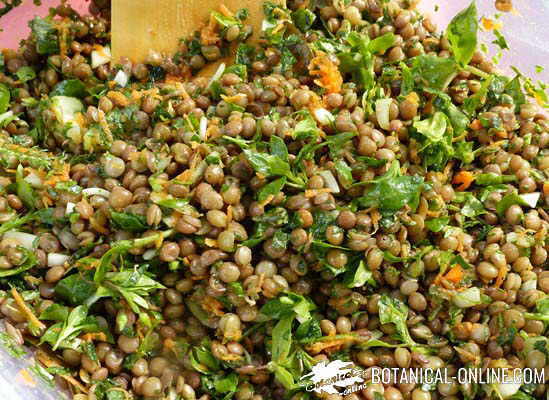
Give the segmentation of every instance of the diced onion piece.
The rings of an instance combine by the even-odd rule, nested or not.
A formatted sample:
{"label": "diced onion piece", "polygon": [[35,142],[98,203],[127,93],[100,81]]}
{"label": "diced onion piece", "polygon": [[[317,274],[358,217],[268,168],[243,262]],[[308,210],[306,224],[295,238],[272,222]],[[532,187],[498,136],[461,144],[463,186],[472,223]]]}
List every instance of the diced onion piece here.
{"label": "diced onion piece", "polygon": [[322,126],[326,126],[331,124],[335,122],[335,118],[332,113],[327,110],[324,108],[319,108],[314,110],[314,115],[316,119]]}
{"label": "diced onion piece", "polygon": [[100,66],[105,64],[110,63],[112,57],[111,54],[110,47],[96,46],[96,48],[92,51],[91,56],[92,68],[96,68]]}
{"label": "diced onion piece", "polygon": [[225,63],[221,63],[216,71],[211,78],[208,84],[208,87],[210,87],[213,83],[214,82],[220,79],[224,72],[226,67]]}
{"label": "diced onion piece", "polygon": [[322,177],[324,180],[326,187],[330,189],[332,193],[340,193],[340,190],[339,185],[336,179],[330,170],[324,170],[319,173]]}
{"label": "diced onion piece", "polygon": [[149,249],[143,253],[143,259],[148,261],[153,259],[156,255],[157,251],[156,249]]}
{"label": "diced onion piece", "polygon": [[128,84],[129,80],[129,76],[122,70],[119,70],[115,76],[114,80],[119,86],[124,87]]}
{"label": "diced onion piece", "polygon": [[71,202],[67,202],[65,213],[66,215],[70,214],[74,212],[75,206],[76,204]]}
{"label": "diced onion piece", "polygon": [[538,192],[533,192],[535,193],[531,193],[521,194],[520,196],[531,208],[535,208],[539,199],[542,193]]}
{"label": "diced onion piece", "polygon": [[11,119],[14,115],[13,111],[7,111],[7,112],[0,114],[0,125],[1,125],[6,121],[9,119]]}
{"label": "diced onion piece", "polygon": [[208,123],[208,119],[204,116],[202,116],[200,120],[199,129],[199,135],[202,141],[206,140],[206,134]]}
{"label": "diced onion piece", "polygon": [[378,123],[381,128],[385,130],[389,130],[390,126],[390,118],[389,114],[390,106],[392,103],[392,99],[380,99],[376,101],[375,106],[376,116]]}
{"label": "diced onion piece", "polygon": [[41,187],[43,183],[42,180],[35,172],[32,171],[23,179],[27,182],[32,186],[35,187]]}
{"label": "diced onion piece", "polygon": [[531,290],[536,290],[537,288],[537,280],[535,279],[531,280],[529,280],[525,282],[523,282],[520,289],[524,291]]}
{"label": "diced onion piece", "polygon": [[501,397],[502,399],[506,399],[511,397],[516,394],[519,390],[521,386],[521,383],[509,382],[511,383],[496,383],[494,384],[494,388]]}
{"label": "diced onion piece", "polygon": [[82,190],[82,193],[87,196],[91,196],[96,195],[101,196],[107,198],[110,196],[110,192],[105,189],[101,188],[87,188]]}
{"label": "diced onion piece", "polygon": [[466,308],[476,306],[482,302],[481,297],[480,289],[476,287],[472,287],[456,294],[452,299],[454,305],[460,308]]}
{"label": "diced onion piece", "polygon": [[37,242],[38,236],[31,234],[23,232],[15,231],[10,231],[5,233],[3,237],[4,239],[8,238],[17,241],[19,245],[29,250],[33,250],[35,241]]}
{"label": "diced onion piece", "polygon": [[170,216],[163,217],[162,221],[170,228],[174,227],[177,221],[171,214]]}
{"label": "diced onion piece", "polygon": [[64,254],[54,253],[48,253],[47,258],[47,263],[49,267],[60,266],[64,265],[66,261],[68,261],[70,257],[70,256]]}

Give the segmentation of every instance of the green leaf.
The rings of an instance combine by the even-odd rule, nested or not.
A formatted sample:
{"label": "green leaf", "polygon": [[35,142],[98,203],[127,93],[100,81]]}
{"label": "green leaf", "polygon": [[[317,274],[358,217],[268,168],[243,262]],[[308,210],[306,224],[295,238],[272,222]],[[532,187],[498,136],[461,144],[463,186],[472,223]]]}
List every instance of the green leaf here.
{"label": "green leaf", "polygon": [[457,14],[450,23],[446,31],[447,37],[455,59],[462,66],[468,65],[476,49],[477,43],[478,21],[475,0],[468,7]]}
{"label": "green leaf", "polygon": [[399,299],[391,297],[384,293],[379,300],[379,314],[380,322],[383,324],[391,323],[395,325],[396,332],[402,342],[408,345],[416,345],[409,333],[408,328],[406,323],[408,315],[408,307],[402,302]]}
{"label": "green leaf", "polygon": [[501,200],[497,203],[496,207],[496,211],[499,217],[503,217],[508,208],[513,205],[528,206],[528,202],[527,204],[521,196],[516,193],[512,193],[507,195]]}
{"label": "green leaf", "polygon": [[272,245],[273,248],[279,250],[286,249],[288,243],[290,239],[290,234],[284,232],[280,230],[277,230],[273,236]]}
{"label": "green leaf", "polygon": [[55,293],[60,297],[72,305],[81,305],[97,291],[97,285],[86,277],[78,273],[64,278],[57,283],[55,287]]}
{"label": "green leaf", "polygon": [[398,211],[407,205],[414,211],[419,204],[419,198],[424,185],[423,177],[415,176],[400,176],[400,166],[398,161],[394,161],[387,173],[373,182],[371,188],[366,195],[356,200],[359,205],[365,208],[372,207],[378,207],[383,213],[392,213]]}
{"label": "green leaf", "polygon": [[313,340],[322,336],[322,332],[318,320],[311,318],[300,324],[295,333],[295,339],[298,341],[310,342],[315,341]]}
{"label": "green leaf", "polygon": [[452,145],[452,138],[448,129],[447,118],[444,113],[438,111],[431,117],[421,121],[414,122],[413,127],[426,138],[423,141],[420,151],[423,157],[423,160],[426,167],[434,166],[437,170],[442,170],[448,161],[452,156],[454,152]]}
{"label": "green leaf", "polygon": [[483,205],[472,193],[468,192],[460,192],[455,196],[454,202],[463,204],[461,208],[461,214],[467,217],[472,218],[482,214],[486,213]]}
{"label": "green leaf", "polygon": [[19,81],[23,83],[32,80],[36,78],[36,73],[33,68],[32,68],[28,66],[23,66],[16,72],[16,76],[17,76]]}
{"label": "green leaf", "polygon": [[316,308],[315,304],[306,298],[300,295],[290,292],[286,293],[281,295],[277,298],[269,301],[260,309],[261,314],[273,319],[279,319],[296,314],[302,322],[311,318],[310,312]]}
{"label": "green leaf", "polygon": [[23,259],[20,265],[16,267],[10,269],[4,270],[0,270],[0,278],[2,278],[17,275],[28,270],[32,268],[38,264],[38,260],[36,255],[34,252],[22,247],[18,247],[19,251],[21,251],[24,255]]}
{"label": "green leaf", "polygon": [[473,142],[469,142],[464,140],[456,143],[454,147],[454,157],[459,160],[464,164],[469,164],[473,162],[475,158],[475,153],[473,150]]}
{"label": "green leaf", "polygon": [[522,104],[526,104],[526,97],[523,91],[519,75],[516,76],[505,85],[505,93],[511,96],[513,99],[514,105],[517,110]]}
{"label": "green leaf", "polygon": [[274,135],[270,137],[270,148],[272,155],[276,156],[283,160],[283,161],[288,162],[288,150],[285,143],[283,139],[278,136]]}
{"label": "green leaf", "polygon": [[439,217],[441,218],[436,218],[430,219],[425,221],[425,225],[430,231],[434,232],[438,232],[442,231],[444,227],[445,227],[449,224],[450,218],[448,217]]}
{"label": "green leaf", "polygon": [[148,229],[148,226],[146,222],[146,218],[144,216],[130,213],[122,212],[111,211],[110,216],[112,222],[114,227],[121,230],[132,232],[142,232]]}
{"label": "green leaf", "polygon": [[292,324],[294,320],[295,316],[291,315],[280,319],[274,327],[272,331],[272,361],[279,363],[283,363],[287,358],[289,354],[292,342]]}
{"label": "green leaf", "polygon": [[274,366],[274,372],[275,376],[278,381],[286,390],[290,391],[294,389],[295,387],[295,381],[293,375],[285,368],[273,362]]}
{"label": "green leaf", "polygon": [[172,229],[167,231],[161,232],[148,236],[131,240],[122,240],[112,243],[110,249],[101,257],[99,265],[95,270],[94,279],[95,283],[101,283],[104,279],[107,273],[112,267],[112,262],[114,258],[126,253],[133,248],[143,247],[149,244],[154,243],[160,239],[168,237],[173,233]]}
{"label": "green leaf", "polygon": [[436,108],[441,111],[445,113],[448,119],[451,124],[454,131],[454,136],[459,136],[466,130],[467,130],[470,122],[466,115],[455,105],[454,105],[450,96],[443,92],[439,90],[428,88],[423,89],[429,93],[433,94],[436,96],[433,103]]}
{"label": "green leaf", "polygon": [[8,88],[3,84],[0,84],[0,114],[1,114],[7,111],[9,107],[10,101],[10,92]]}
{"label": "green leaf", "polygon": [[306,8],[301,8],[296,11],[292,13],[292,19],[295,25],[301,32],[305,33],[309,29],[310,29],[314,22],[316,18],[316,16],[313,12]]}
{"label": "green leaf", "polygon": [[318,128],[316,122],[313,118],[310,113],[306,112],[304,118],[297,123],[294,128],[293,135],[292,135],[294,139],[303,139],[316,136],[318,132]]}
{"label": "green leaf", "polygon": [[513,182],[517,181],[516,175],[498,175],[494,173],[484,173],[476,175],[475,179],[475,183],[482,186],[495,185]]}
{"label": "green leaf", "polygon": [[45,18],[36,17],[31,21],[29,23],[33,37],[36,43],[36,49],[37,53],[42,55],[57,54],[59,51],[59,47],[57,31],[54,25],[52,18],[49,17]]}
{"label": "green leaf", "polygon": [[227,28],[233,26],[239,26],[241,25],[241,21],[234,17],[224,15],[218,12],[214,11],[211,14],[215,19],[219,25],[225,28]]}
{"label": "green leaf", "polygon": [[371,270],[367,266],[364,260],[360,260],[357,267],[354,271],[351,270],[347,272],[344,281],[348,288],[357,288],[362,287],[366,284],[375,287],[378,285],[374,278]]}
{"label": "green leaf", "polygon": [[87,96],[88,92],[85,85],[81,80],[77,79],[70,79],[59,82],[53,89],[50,93],[50,96],[66,96],[79,98],[83,98]]}
{"label": "green leaf", "polygon": [[207,374],[214,372],[220,369],[220,363],[213,355],[210,350],[203,345],[201,346],[194,346],[189,354],[192,367],[199,372]]}
{"label": "green leaf", "polygon": [[415,81],[434,89],[444,91],[452,80],[457,74],[458,70],[458,66],[454,60],[450,58],[444,58],[432,55],[420,55],[412,59],[412,74]]}
{"label": "green leaf", "polygon": [[251,66],[251,65],[255,59],[256,49],[254,46],[246,44],[241,43],[238,47],[236,52],[235,61],[238,64],[242,64],[247,66]]}
{"label": "green leaf", "polygon": [[68,318],[69,312],[69,308],[58,304],[54,303],[46,309],[40,314],[40,319],[45,320],[63,322]]}
{"label": "green leaf", "polygon": [[344,160],[340,159],[335,162],[335,171],[337,172],[338,178],[343,187],[347,189],[351,187],[353,183],[352,169]]}
{"label": "green leaf", "polygon": [[246,149],[243,152],[255,171],[267,177],[274,176],[284,176],[291,175],[290,166],[287,162],[274,155],[259,152]]}
{"label": "green leaf", "polygon": [[12,336],[4,332],[0,332],[0,346],[9,353],[12,357],[16,358],[20,358],[26,355],[27,353],[23,348],[23,347],[18,344]]}
{"label": "green leaf", "polygon": [[[67,319],[63,322],[55,340],[52,344],[52,349],[55,350],[65,342],[69,342],[78,336],[81,332],[86,331],[88,332],[96,330],[92,320],[88,321],[87,319],[88,307],[83,305],[75,308],[68,314]],[[57,323],[53,326],[59,325]],[[43,337],[41,341],[44,341]]]}
{"label": "green leaf", "polygon": [[282,177],[275,180],[262,187],[258,193],[258,197],[257,198],[258,202],[262,202],[266,200],[270,195],[276,196],[283,188],[286,183],[287,177]]}
{"label": "green leaf", "polygon": [[442,140],[446,132],[447,128],[447,120],[444,114],[440,112],[436,112],[433,116],[427,119],[420,121],[416,121],[413,125],[416,130],[421,133],[429,139],[434,142]]}
{"label": "green leaf", "polygon": [[388,32],[383,35],[376,38],[370,41],[367,46],[368,51],[375,54],[379,53],[383,53],[387,50],[393,46],[396,38],[393,32]]}
{"label": "green leaf", "polygon": [[217,378],[214,383],[214,386],[217,393],[232,393],[236,392],[238,383],[238,376],[236,373],[232,373],[222,378],[216,377]]}
{"label": "green leaf", "polygon": [[483,82],[478,92],[471,96],[465,99],[463,106],[463,110],[469,115],[472,116],[480,107],[486,103],[487,96],[489,88],[494,79],[494,74],[485,79]]}
{"label": "green leaf", "polygon": [[505,38],[502,33],[498,30],[494,30],[494,34],[496,37],[497,38],[491,42],[496,45],[502,50],[507,50],[510,48],[509,47]]}
{"label": "green leaf", "polygon": [[35,209],[37,197],[32,187],[24,178],[23,166],[20,163],[16,172],[16,191],[18,196],[26,207],[29,209]]}

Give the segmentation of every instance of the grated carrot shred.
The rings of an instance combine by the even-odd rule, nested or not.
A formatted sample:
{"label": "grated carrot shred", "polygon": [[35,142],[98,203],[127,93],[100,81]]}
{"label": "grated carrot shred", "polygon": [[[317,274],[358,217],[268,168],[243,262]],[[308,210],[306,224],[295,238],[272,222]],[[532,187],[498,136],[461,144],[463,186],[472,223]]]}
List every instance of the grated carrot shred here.
{"label": "grated carrot shred", "polygon": [[469,126],[472,129],[476,131],[481,130],[483,127],[481,121],[477,119],[473,120]]}
{"label": "grated carrot shred", "polygon": [[460,283],[463,279],[464,275],[464,272],[461,266],[456,264],[444,277],[444,279],[445,279],[452,282],[456,284]]}
{"label": "grated carrot shred", "polygon": [[498,273],[494,287],[499,288],[503,283],[506,277],[508,272],[507,265],[503,265],[499,268]]}
{"label": "grated carrot shred", "polygon": [[324,89],[329,93],[340,93],[343,83],[343,79],[337,66],[324,52],[317,52],[317,55],[311,61],[309,65],[309,71],[310,75],[318,78],[313,82]]}
{"label": "grated carrot shred", "polygon": [[455,185],[461,185],[456,188],[460,191],[464,191],[468,188],[470,187],[474,180],[475,179],[473,174],[472,173],[468,171],[463,170],[454,176],[452,183]]}
{"label": "grated carrot shred", "polygon": [[217,43],[221,40],[219,36],[216,31],[217,26],[215,18],[211,14],[208,24],[201,29],[200,33],[201,43],[204,45],[212,45]]}
{"label": "grated carrot shred", "polygon": [[483,27],[485,31],[498,30],[500,30],[503,26],[502,21],[496,22],[492,19],[484,17],[481,18],[482,27]]}

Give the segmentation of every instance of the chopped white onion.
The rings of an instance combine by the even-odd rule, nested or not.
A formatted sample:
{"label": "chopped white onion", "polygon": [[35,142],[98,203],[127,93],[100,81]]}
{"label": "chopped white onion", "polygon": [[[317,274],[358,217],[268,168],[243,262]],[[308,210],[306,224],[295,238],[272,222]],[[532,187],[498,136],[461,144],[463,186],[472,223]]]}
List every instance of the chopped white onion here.
{"label": "chopped white onion", "polygon": [[521,194],[520,196],[531,208],[535,208],[538,201],[542,193],[538,192],[533,192],[535,193],[531,193]]}
{"label": "chopped white onion", "polygon": [[331,124],[335,122],[335,118],[332,113],[327,110],[323,108],[319,108],[315,110],[314,111],[314,115],[316,119],[322,126],[326,126]]}
{"label": "chopped white onion", "polygon": [[7,238],[12,239],[18,242],[20,246],[24,247],[28,250],[34,250],[34,244],[36,240],[37,242],[38,236],[31,234],[23,232],[15,231],[9,231],[4,234],[3,238],[5,239]]}
{"label": "chopped white onion", "polygon": [[102,65],[106,64],[110,62],[112,57],[110,49],[107,45],[106,47],[100,46],[98,46],[92,51],[91,56],[92,68],[96,68]]}
{"label": "chopped white onion", "polygon": [[142,256],[143,259],[148,261],[153,259],[156,255],[157,251],[156,249],[150,249],[146,251],[145,251]]}
{"label": "chopped white onion", "polygon": [[337,181],[331,171],[327,170],[323,170],[318,174],[321,175],[324,180],[326,186],[330,189],[332,193],[339,193],[340,189]]}
{"label": "chopped white onion", "polygon": [[536,290],[537,288],[537,280],[535,279],[531,280],[529,280],[525,282],[523,282],[520,289],[524,291],[531,290]]}
{"label": "chopped white onion", "polygon": [[42,183],[42,179],[34,172],[32,171],[23,179],[27,182],[32,186],[35,187],[41,187],[43,182]]}
{"label": "chopped white onion", "polygon": [[64,265],[66,261],[68,261],[70,257],[70,256],[64,254],[54,253],[49,253],[47,256],[47,263],[49,267],[60,266]]}
{"label": "chopped white onion", "polygon": [[175,226],[176,220],[173,216],[170,215],[163,218],[162,220],[167,227],[171,228]]}
{"label": "chopped white onion", "polygon": [[523,384],[519,383],[512,382],[510,383],[495,383],[493,387],[502,399],[506,399],[511,397],[517,393],[522,385]]}
{"label": "chopped white onion", "polygon": [[119,86],[124,87],[128,84],[129,80],[129,76],[122,70],[119,70],[115,76],[114,80]]}
{"label": "chopped white onion", "polygon": [[460,308],[465,308],[472,307],[481,303],[482,302],[481,297],[480,289],[476,287],[472,287],[456,294],[452,299],[453,303]]}
{"label": "chopped white onion", "polygon": [[74,211],[76,204],[71,202],[67,202],[65,213],[67,215],[71,214]]}
{"label": "chopped white onion", "polygon": [[107,198],[110,196],[110,192],[105,189],[101,188],[87,188],[82,190],[82,193],[87,196],[91,196],[96,195],[101,196]]}
{"label": "chopped white onion", "polygon": [[376,101],[375,106],[376,116],[378,123],[381,128],[385,130],[389,130],[390,126],[390,118],[389,114],[390,106],[393,100],[391,99],[380,99]]}
{"label": "chopped white onion", "polygon": [[211,78],[208,84],[208,87],[210,87],[213,83],[214,82],[220,79],[224,72],[226,67],[225,63],[221,63],[216,71]]}
{"label": "chopped white onion", "polygon": [[6,121],[14,116],[14,115],[13,111],[7,111],[7,112],[0,114],[0,125],[4,123],[4,121]]}
{"label": "chopped white onion", "polygon": [[206,134],[208,122],[208,119],[204,116],[202,116],[200,120],[199,129],[199,135],[201,139],[201,140],[205,141],[206,139]]}

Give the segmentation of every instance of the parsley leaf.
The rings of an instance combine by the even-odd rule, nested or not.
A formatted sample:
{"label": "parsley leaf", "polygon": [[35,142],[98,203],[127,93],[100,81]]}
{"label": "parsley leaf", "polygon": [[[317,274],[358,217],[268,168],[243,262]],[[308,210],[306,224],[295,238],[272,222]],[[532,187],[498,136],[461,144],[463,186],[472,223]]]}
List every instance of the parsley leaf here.
{"label": "parsley leaf", "polygon": [[404,176],[400,175],[400,165],[398,161],[394,161],[387,173],[381,177],[372,182],[372,187],[366,195],[356,200],[359,205],[366,208],[371,207],[377,207],[384,213],[393,213],[401,209],[407,204],[414,212],[419,204],[420,193],[424,187],[424,181],[423,177],[417,176]]}
{"label": "parsley leaf", "polygon": [[36,42],[36,50],[38,54],[44,55],[55,54],[59,52],[59,47],[57,31],[54,25],[52,18],[50,17],[44,18],[36,17],[28,23],[32,31],[32,35]]}
{"label": "parsley leaf", "polygon": [[475,1],[473,1],[469,6],[469,7],[459,13],[453,18],[448,27],[446,32],[455,60],[462,66],[467,65],[471,60],[477,45],[477,36],[478,28],[477,11]]}

